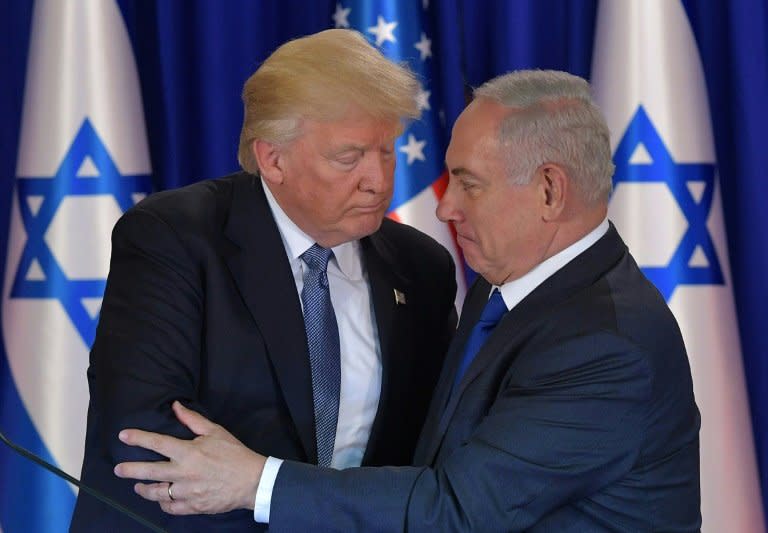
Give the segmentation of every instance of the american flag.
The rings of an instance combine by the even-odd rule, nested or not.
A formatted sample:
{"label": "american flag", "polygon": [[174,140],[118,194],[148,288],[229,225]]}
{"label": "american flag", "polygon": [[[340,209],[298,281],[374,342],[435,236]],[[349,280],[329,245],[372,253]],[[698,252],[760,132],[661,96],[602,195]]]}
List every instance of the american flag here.
{"label": "american flag", "polygon": [[[447,185],[447,175],[443,164],[449,129],[443,104],[442,86],[436,82],[438,71],[437,57],[440,52],[434,45],[432,18],[428,1],[416,2],[411,0],[383,1],[339,1],[332,16],[333,25],[337,28],[350,28],[360,32],[387,57],[398,63],[406,63],[422,83],[417,102],[421,115],[419,119],[411,123],[396,143],[397,158],[394,194],[388,217],[413,226],[433,237],[450,251],[457,266],[457,308],[460,309],[467,286],[464,263],[451,228],[437,219],[435,215],[437,204]],[[452,81],[458,90],[462,90],[461,78]]]}

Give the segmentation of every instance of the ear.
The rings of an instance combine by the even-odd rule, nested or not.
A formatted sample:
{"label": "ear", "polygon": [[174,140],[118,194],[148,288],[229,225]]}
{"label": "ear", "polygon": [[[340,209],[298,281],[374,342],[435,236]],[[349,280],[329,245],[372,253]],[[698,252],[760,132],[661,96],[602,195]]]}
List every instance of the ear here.
{"label": "ear", "polygon": [[284,178],[284,174],[282,157],[280,146],[267,141],[257,139],[253,142],[251,147],[261,175],[264,179],[273,184],[281,184]]}
{"label": "ear", "polygon": [[569,179],[564,169],[560,166],[555,164],[545,163],[538,170],[542,195],[542,219],[548,222],[555,220],[560,216],[565,207],[565,203],[569,185]]}

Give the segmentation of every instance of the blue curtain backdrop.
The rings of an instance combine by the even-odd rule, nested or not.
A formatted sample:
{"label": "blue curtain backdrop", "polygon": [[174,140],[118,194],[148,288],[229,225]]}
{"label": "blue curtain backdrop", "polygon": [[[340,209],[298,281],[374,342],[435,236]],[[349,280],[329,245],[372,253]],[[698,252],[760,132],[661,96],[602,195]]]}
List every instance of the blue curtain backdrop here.
{"label": "blue curtain backdrop", "polygon": [[[329,0],[227,0],[170,0],[166,1],[120,0],[119,4],[133,44],[142,89],[155,189],[166,189],[237,170],[236,151],[242,112],[239,96],[244,80],[277,45],[291,38],[328,28],[337,2]],[[764,502],[768,502],[768,401],[768,340],[764,326],[768,310],[768,291],[763,277],[768,269],[768,175],[768,151],[762,145],[768,117],[768,10],[765,0],[733,0],[726,2],[687,0],[684,4],[697,39],[707,81],[739,325]],[[554,68],[589,77],[598,0],[434,0],[430,8],[437,31],[433,39],[444,52],[437,62],[460,61],[465,79],[444,79],[439,82],[460,87],[474,86],[495,75],[516,68]],[[32,1],[0,0],[0,221],[0,258],[7,248],[9,212],[17,155],[32,10]],[[462,107],[462,90],[455,90],[445,103],[445,114],[449,127]],[[5,358],[0,355],[0,384],[7,383],[9,370]],[[0,260],[0,280],[4,278],[4,262]],[[0,400],[9,397],[9,392],[0,390]]]}

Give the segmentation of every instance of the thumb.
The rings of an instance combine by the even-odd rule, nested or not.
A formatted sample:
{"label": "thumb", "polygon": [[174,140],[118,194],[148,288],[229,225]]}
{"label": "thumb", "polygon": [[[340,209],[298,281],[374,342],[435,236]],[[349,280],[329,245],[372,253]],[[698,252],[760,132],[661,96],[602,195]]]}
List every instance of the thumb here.
{"label": "thumb", "polygon": [[177,399],[172,405],[172,408],[178,420],[196,435],[207,435],[211,433],[216,426],[217,425],[210,421],[200,414],[183,406]]}

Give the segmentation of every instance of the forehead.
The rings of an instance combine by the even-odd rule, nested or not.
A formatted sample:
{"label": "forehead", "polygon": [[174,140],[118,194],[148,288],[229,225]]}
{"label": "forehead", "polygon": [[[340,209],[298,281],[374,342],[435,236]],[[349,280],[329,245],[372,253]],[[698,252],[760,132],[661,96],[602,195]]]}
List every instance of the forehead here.
{"label": "forehead", "polygon": [[476,164],[489,159],[494,159],[500,156],[501,144],[499,140],[499,132],[503,119],[510,113],[510,109],[502,104],[483,98],[475,100],[464,110],[455,123],[446,156],[446,160],[450,167],[453,163],[467,165],[470,161]]}
{"label": "forehead", "polygon": [[301,129],[302,133],[300,137],[314,144],[331,145],[342,145],[365,146],[392,141],[398,134],[400,130],[400,120],[394,117],[376,117],[353,108],[348,110],[338,118],[324,120],[308,118],[303,119]]}

